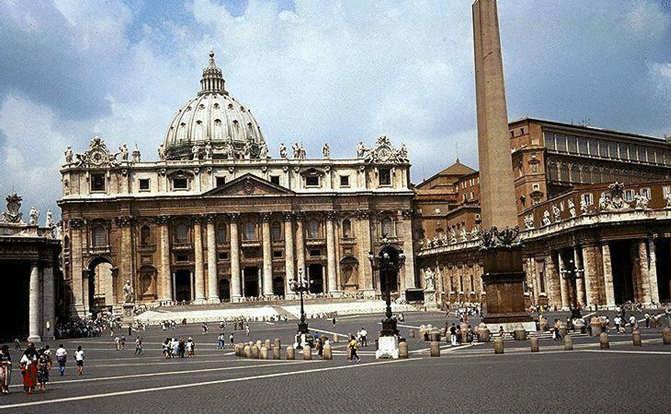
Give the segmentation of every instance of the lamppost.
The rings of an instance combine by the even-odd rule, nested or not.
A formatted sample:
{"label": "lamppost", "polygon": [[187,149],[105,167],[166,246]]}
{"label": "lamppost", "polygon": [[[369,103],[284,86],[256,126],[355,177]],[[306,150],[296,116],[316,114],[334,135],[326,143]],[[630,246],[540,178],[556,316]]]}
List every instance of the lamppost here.
{"label": "lamppost", "polygon": [[404,253],[400,250],[391,245],[386,235],[384,235],[382,241],[383,246],[377,255],[370,251],[369,258],[373,270],[379,270],[380,274],[381,287],[385,296],[386,306],[385,318],[382,322],[382,329],[379,336],[393,336],[398,335],[397,323],[396,318],[392,317],[391,302],[391,279],[398,275],[398,271],[402,265],[405,259]]}
{"label": "lamppost", "polygon": [[300,297],[300,320],[298,323],[298,334],[308,334],[308,323],[307,325],[304,309],[303,293],[309,291],[310,282],[307,278],[303,277],[302,271],[299,267],[298,272],[298,279],[290,279],[289,284],[290,289],[295,292],[299,293]]}
{"label": "lamppost", "polygon": [[572,259],[570,259],[567,264],[569,265],[560,270],[561,277],[572,285],[576,284],[576,295],[574,295],[572,304],[573,310],[572,318],[576,318],[581,316],[578,308],[577,297],[581,294],[576,283],[578,279],[584,279],[584,269],[577,267]]}

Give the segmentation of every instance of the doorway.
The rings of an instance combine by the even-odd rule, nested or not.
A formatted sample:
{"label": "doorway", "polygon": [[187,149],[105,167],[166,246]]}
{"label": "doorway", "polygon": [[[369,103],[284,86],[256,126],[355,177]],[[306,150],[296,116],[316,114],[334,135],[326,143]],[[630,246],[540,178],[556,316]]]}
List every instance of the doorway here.
{"label": "doorway", "polygon": [[8,276],[3,279],[3,289],[6,293],[0,303],[0,310],[1,314],[6,316],[0,324],[0,342],[8,342],[17,337],[23,339],[28,335],[29,313],[29,289],[30,267],[28,263],[15,261],[0,262],[4,275]]}
{"label": "doorway", "polygon": [[254,266],[244,267],[244,297],[259,297],[259,274],[258,267]]}
{"label": "doorway", "polygon": [[272,288],[273,292],[273,295],[280,296],[284,296],[285,292],[284,287],[284,280],[281,276],[276,276],[273,280]]}
{"label": "doorway", "polygon": [[323,278],[324,269],[323,265],[319,264],[310,264],[308,267],[308,276],[310,284],[309,292],[314,294],[323,293],[324,291],[324,276]]}
{"label": "doorway", "polygon": [[610,243],[610,247],[612,268],[614,295],[616,304],[622,304],[628,301],[633,302],[635,292],[632,274],[633,272],[633,254],[638,254],[637,245],[628,240],[616,241]]}
{"label": "doorway", "polygon": [[191,277],[191,271],[182,269],[175,272],[175,300],[178,302],[189,302],[192,300]]}
{"label": "doorway", "polygon": [[230,301],[230,284],[229,279],[221,279],[219,285],[219,297],[221,301]]}

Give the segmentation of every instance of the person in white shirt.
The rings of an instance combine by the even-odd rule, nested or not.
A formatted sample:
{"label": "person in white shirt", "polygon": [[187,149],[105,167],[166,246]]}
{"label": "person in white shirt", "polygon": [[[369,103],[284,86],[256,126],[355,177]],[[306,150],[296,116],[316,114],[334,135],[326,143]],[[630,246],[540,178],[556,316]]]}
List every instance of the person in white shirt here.
{"label": "person in white shirt", "polygon": [[63,376],[65,371],[65,367],[67,359],[67,352],[63,346],[62,343],[56,351],[55,355],[59,368],[60,376]]}
{"label": "person in white shirt", "polygon": [[78,370],[78,375],[83,375],[83,370],[85,355],[84,351],[83,351],[81,346],[77,346],[77,350],[75,353],[75,359]]}
{"label": "person in white shirt", "polygon": [[367,347],[367,330],[366,332],[365,328],[362,328],[359,333],[361,343],[363,347]]}

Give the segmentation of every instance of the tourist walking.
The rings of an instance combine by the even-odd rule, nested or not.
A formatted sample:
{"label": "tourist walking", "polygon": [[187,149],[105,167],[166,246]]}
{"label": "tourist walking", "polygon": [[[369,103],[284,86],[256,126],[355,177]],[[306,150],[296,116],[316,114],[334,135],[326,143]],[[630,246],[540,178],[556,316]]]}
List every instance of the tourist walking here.
{"label": "tourist walking", "polygon": [[202,334],[205,335],[208,333],[208,327],[207,323],[203,322],[201,326],[202,330]]}
{"label": "tourist walking", "polygon": [[135,355],[139,356],[142,355],[143,351],[143,346],[142,339],[139,337],[141,336],[137,336],[135,342]]}
{"label": "tourist walking", "polygon": [[225,345],[225,336],[223,332],[222,332],[218,335],[217,340],[217,349],[219,350],[223,350]]}
{"label": "tourist walking", "polygon": [[27,347],[20,361],[20,364],[23,380],[24,391],[29,394],[33,392],[37,382],[37,352],[34,343],[29,342]]}
{"label": "tourist walking", "polygon": [[3,345],[0,349],[0,392],[3,394],[8,394],[11,380],[11,357],[8,345]]}
{"label": "tourist walking", "polygon": [[85,357],[85,353],[83,350],[81,345],[79,345],[76,352],[75,353],[75,357],[76,365],[78,370],[78,374],[79,376],[83,375],[84,361]]}
{"label": "tourist walking", "polygon": [[186,355],[190,358],[193,357],[195,348],[195,344],[192,338],[190,337],[189,337],[185,344]]}
{"label": "tourist walking", "polygon": [[234,334],[232,331],[229,336],[229,339],[230,341],[232,347],[234,343]]}
{"label": "tourist walking", "polygon": [[452,346],[456,346],[457,344],[457,335],[456,328],[454,323],[452,323],[449,329],[450,335],[450,341]]}
{"label": "tourist walking", "polygon": [[39,386],[40,391],[45,392],[47,384],[49,380],[50,356],[43,350],[38,356],[37,365],[37,382]]}
{"label": "tourist walking", "polygon": [[363,347],[367,347],[368,343],[367,342],[367,331],[362,327],[359,333],[359,335],[361,339],[361,343]]}
{"label": "tourist walking", "polygon": [[557,341],[560,341],[562,338],[560,331],[561,324],[559,320],[560,319],[555,319],[553,327],[553,339]]}
{"label": "tourist walking", "polygon": [[62,344],[60,344],[58,349],[56,351],[55,356],[58,364],[60,376],[64,375],[67,358],[67,352],[65,348],[64,348]]}
{"label": "tourist walking", "polygon": [[359,363],[360,359],[357,353],[358,347],[358,343],[354,335],[352,335],[349,342],[348,347],[350,355],[350,359],[352,363]]}

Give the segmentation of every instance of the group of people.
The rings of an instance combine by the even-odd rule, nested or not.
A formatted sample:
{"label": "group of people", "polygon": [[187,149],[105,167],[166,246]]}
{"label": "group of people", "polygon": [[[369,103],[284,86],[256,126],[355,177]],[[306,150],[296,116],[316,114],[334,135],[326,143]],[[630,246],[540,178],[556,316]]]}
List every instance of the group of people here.
{"label": "group of people", "polygon": [[464,343],[472,343],[477,337],[471,325],[467,325],[467,330],[462,330],[460,326],[458,326],[454,323],[448,326],[448,322],[446,322],[445,330],[449,337],[451,345],[455,346]]}
{"label": "group of people", "polygon": [[183,358],[187,357],[190,358],[195,355],[195,343],[192,337],[188,337],[186,340],[182,337],[178,338],[180,339],[167,337],[162,345],[162,352],[165,359],[176,358]]}
{"label": "group of people", "polygon": [[[33,342],[29,342],[26,348],[19,359],[18,366],[21,372],[24,392],[30,394],[36,391],[45,392],[49,381],[49,374],[53,364],[52,352],[48,344],[38,349]],[[11,380],[12,366],[12,359],[8,345],[3,345],[0,349],[0,392],[3,394],[8,394]],[[64,375],[67,358],[67,352],[61,343],[54,355],[57,362],[60,375]],[[79,345],[75,354],[75,359],[78,371],[78,375],[83,375],[83,371],[85,354],[81,346]]]}

